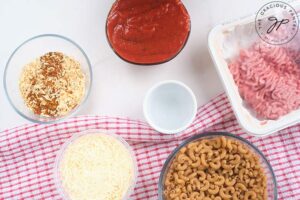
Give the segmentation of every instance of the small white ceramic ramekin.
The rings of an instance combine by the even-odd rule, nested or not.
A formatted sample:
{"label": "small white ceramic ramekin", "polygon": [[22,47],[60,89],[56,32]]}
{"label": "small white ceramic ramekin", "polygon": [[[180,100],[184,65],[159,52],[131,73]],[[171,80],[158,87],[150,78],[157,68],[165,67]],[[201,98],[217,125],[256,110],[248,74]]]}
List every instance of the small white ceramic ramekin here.
{"label": "small white ceramic ramekin", "polygon": [[147,93],[144,100],[143,109],[144,115],[147,121],[152,128],[161,133],[168,134],[174,134],[179,133],[188,128],[193,122],[197,112],[197,103],[196,98],[194,94],[190,88],[181,82],[173,80],[168,80],[159,83],[153,86]]}

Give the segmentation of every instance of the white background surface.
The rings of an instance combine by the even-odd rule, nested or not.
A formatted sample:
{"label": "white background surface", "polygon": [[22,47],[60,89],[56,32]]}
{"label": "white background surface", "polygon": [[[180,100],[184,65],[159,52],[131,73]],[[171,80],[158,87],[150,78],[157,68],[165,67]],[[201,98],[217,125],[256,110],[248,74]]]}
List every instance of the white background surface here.
{"label": "white background surface", "polygon": [[0,0],[0,131],[29,122],[19,116],[9,104],[4,93],[3,82],[3,73],[7,59],[16,47],[25,40],[36,35],[47,33],[54,33],[63,35],[70,38],[79,44],[88,55],[93,66],[94,80],[91,95],[87,102],[78,115],[91,114],[127,117],[143,120],[142,105],[144,95],[151,86],[161,80],[174,79],[182,81],[192,88],[197,98],[199,107],[224,90],[223,89],[209,55],[207,45],[207,36],[209,31],[214,25],[254,13],[267,1],[259,0],[182,0],[189,11],[192,23],[191,35],[185,48],[175,59],[165,64],[154,66],[137,66],[126,63],[117,57],[110,48],[106,40],[105,31],[105,21],[113,0]]}

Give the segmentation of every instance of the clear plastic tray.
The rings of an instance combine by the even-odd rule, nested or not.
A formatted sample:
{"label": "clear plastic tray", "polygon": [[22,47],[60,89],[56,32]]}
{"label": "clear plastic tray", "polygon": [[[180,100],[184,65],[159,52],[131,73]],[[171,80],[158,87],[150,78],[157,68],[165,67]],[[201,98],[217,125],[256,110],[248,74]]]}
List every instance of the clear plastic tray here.
{"label": "clear plastic tray", "polygon": [[[208,44],[211,56],[215,64],[216,69],[219,75],[238,121],[245,131],[254,136],[265,136],[300,122],[300,109],[294,111],[276,120],[263,120],[257,118],[252,110],[248,108],[239,93],[238,88],[234,81],[231,73],[228,67],[228,60],[233,58],[238,55],[241,48],[246,48],[259,38],[254,25],[256,14],[248,16],[229,23],[217,25],[211,31],[208,38]],[[288,4],[293,6],[297,12],[299,19],[300,1],[295,1]],[[299,30],[296,39],[300,38]]]}

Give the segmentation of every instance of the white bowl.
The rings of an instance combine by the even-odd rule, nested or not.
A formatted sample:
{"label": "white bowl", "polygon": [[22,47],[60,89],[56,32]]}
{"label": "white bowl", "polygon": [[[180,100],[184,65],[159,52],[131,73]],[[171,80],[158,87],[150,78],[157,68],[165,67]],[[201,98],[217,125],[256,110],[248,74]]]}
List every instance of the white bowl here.
{"label": "white bowl", "polygon": [[184,84],[180,82],[172,80],[167,80],[169,81],[164,81],[157,84],[150,89],[146,95],[143,106],[144,115],[147,121],[152,128],[159,132],[167,134],[173,134],[181,132],[190,126],[194,119],[196,115],[197,111],[197,102],[194,94],[191,89]]}
{"label": "white bowl", "polygon": [[[218,25],[211,30],[208,39],[208,44],[211,56],[215,64],[216,69],[222,82],[237,119],[242,128],[251,135],[258,136],[265,136],[273,133],[300,122],[300,109],[294,111],[276,120],[266,120],[257,118],[252,109],[248,108],[239,93],[238,88],[234,81],[231,73],[228,67],[228,60],[238,54],[240,48],[245,48],[259,37],[255,30],[254,22],[256,14],[228,23]],[[300,6],[299,4],[292,4],[296,10],[299,10]]]}

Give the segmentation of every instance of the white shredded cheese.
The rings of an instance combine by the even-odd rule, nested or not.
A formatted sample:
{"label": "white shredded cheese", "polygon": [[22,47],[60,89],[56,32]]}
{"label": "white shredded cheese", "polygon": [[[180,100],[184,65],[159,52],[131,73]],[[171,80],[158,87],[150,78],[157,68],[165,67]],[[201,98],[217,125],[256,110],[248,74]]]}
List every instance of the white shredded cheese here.
{"label": "white shredded cheese", "polygon": [[101,134],[87,134],[76,139],[66,148],[59,166],[61,179],[63,188],[71,200],[121,200],[124,195],[128,190],[132,182],[134,173],[134,165],[133,160],[129,151],[122,143],[112,136]]}

